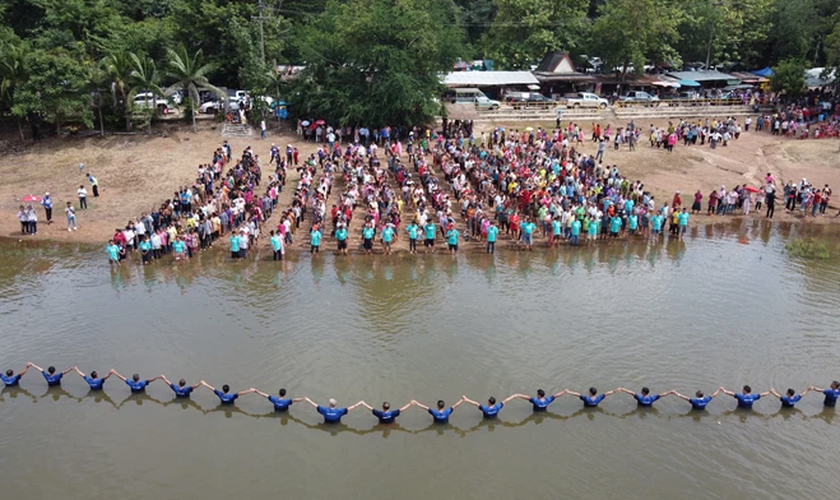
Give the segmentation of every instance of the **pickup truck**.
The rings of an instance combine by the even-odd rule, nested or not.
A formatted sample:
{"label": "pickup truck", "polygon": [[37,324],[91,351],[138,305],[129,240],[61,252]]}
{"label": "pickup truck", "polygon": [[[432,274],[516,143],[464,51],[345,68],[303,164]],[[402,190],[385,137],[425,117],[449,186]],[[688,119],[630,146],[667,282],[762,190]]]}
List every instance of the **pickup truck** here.
{"label": "pickup truck", "polygon": [[593,93],[581,92],[572,97],[564,97],[559,100],[558,104],[566,106],[568,108],[595,108],[606,109],[609,105],[608,100],[600,97]]}
{"label": "pickup truck", "polygon": [[529,93],[511,93],[506,97],[506,101],[515,109],[528,108],[547,109],[555,107],[556,102],[546,97],[539,93],[531,92]]}
{"label": "pickup truck", "polygon": [[141,92],[133,97],[132,104],[135,109],[156,109],[163,111],[167,109],[169,104],[167,100],[157,96],[150,92]]}
{"label": "pickup truck", "polygon": [[659,104],[659,97],[642,91],[630,91],[619,98],[620,104],[631,103],[638,103],[651,106],[655,106]]}
{"label": "pickup truck", "polygon": [[477,96],[475,99],[475,106],[477,110],[489,110],[494,111],[499,109],[501,104],[499,101],[489,99],[485,96]]}

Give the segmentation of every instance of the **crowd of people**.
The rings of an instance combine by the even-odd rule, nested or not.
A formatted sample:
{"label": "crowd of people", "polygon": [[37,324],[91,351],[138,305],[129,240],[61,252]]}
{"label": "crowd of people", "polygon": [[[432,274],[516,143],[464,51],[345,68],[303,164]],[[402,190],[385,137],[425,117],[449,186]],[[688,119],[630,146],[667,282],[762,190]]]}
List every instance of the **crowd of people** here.
{"label": "crowd of people", "polygon": [[780,108],[775,113],[766,113],[759,116],[756,121],[756,131],[763,131],[782,137],[801,139],[813,139],[836,138],[840,137],[840,100],[832,95],[814,94]]}
{"label": "crowd of people", "polygon": [[191,385],[181,378],[176,385],[163,374],[145,380],[136,373],[127,378],[113,369],[103,376],[92,370],[88,375],[75,366],[59,372],[52,365],[45,370],[30,362],[21,372],[16,374],[10,368],[0,375],[5,387],[16,388],[30,368],[40,371],[48,386],[60,386],[64,375],[74,372],[85,381],[91,391],[102,391],[107,380],[112,376],[119,378],[127,385],[131,393],[144,393],[149,385],[160,379],[172,390],[175,398],[190,398],[194,390],[205,387],[216,395],[221,405],[233,405],[239,397],[252,393],[266,398],[277,412],[287,411],[294,403],[307,402],[323,417],[325,423],[339,423],[344,415],[359,407],[366,407],[381,424],[391,424],[405,411],[415,406],[429,413],[435,423],[447,423],[454,410],[464,403],[474,406],[481,412],[484,418],[497,418],[504,406],[512,400],[521,399],[531,404],[534,412],[546,411],[555,400],[565,395],[570,395],[580,400],[584,408],[595,408],[607,397],[620,392],[631,396],[640,408],[651,408],[662,397],[673,395],[689,403],[694,411],[705,411],[713,399],[722,393],[735,399],[739,409],[750,410],[760,398],[772,395],[780,402],[781,408],[794,408],[810,391],[823,393],[823,406],[831,408],[835,407],[840,396],[840,382],[833,380],[827,388],[811,386],[800,393],[789,387],[782,395],[772,388],[764,392],[754,392],[749,385],[744,385],[739,393],[720,387],[709,395],[698,389],[693,396],[684,395],[675,390],[656,393],[644,386],[637,392],[621,387],[599,394],[596,388],[592,387],[585,391],[578,392],[566,389],[550,395],[538,388],[534,396],[516,393],[501,401],[490,395],[485,405],[464,395],[449,407],[442,399],[431,405],[425,405],[415,400],[410,401],[400,408],[392,408],[389,402],[383,402],[380,409],[374,408],[363,400],[347,407],[339,406],[335,399],[330,399],[327,405],[320,405],[307,397],[290,398],[285,388],[280,388],[277,396],[252,388],[236,392],[227,384],[217,388],[202,380],[198,384]]}

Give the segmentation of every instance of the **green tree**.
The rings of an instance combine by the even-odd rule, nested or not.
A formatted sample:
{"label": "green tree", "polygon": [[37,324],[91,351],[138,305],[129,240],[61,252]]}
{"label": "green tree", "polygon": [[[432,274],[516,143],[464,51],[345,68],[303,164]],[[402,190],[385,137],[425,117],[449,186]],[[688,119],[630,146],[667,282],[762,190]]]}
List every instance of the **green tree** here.
{"label": "green tree", "polygon": [[128,97],[131,85],[132,60],[128,52],[117,51],[112,53],[101,59],[99,64],[104,70],[107,76],[112,98],[112,109],[117,110],[124,117],[126,131],[130,130],[130,113]]}
{"label": "green tree", "polygon": [[581,50],[588,25],[586,14],[588,0],[493,0],[496,12],[492,25],[484,37],[482,47],[486,47],[484,55],[494,60],[499,68],[510,69],[528,69],[530,65],[538,63],[546,54],[558,50],[577,52]]}
{"label": "green tree", "polygon": [[457,9],[451,0],[349,0],[345,3],[330,0],[323,15],[303,30],[300,50],[306,59],[307,67],[295,81],[291,97],[292,113],[301,116],[313,116],[341,124],[365,124],[369,126],[398,125],[425,123],[443,110],[436,98],[442,89],[439,75],[450,70],[458,54],[462,52],[462,32],[458,26]]}
{"label": "green tree", "polygon": [[108,93],[109,76],[103,64],[92,61],[88,62],[88,89],[92,97],[93,105],[97,111],[100,129],[100,136],[104,137],[105,132],[103,112],[106,102],[106,96]]}
{"label": "green tree", "polygon": [[773,8],[773,28],[770,33],[771,61],[779,61],[792,58],[805,59],[810,51],[814,33],[816,13],[813,0],[775,0]]}
{"label": "green tree", "polygon": [[806,68],[806,63],[799,59],[791,59],[781,60],[777,65],[773,67],[774,74],[770,79],[771,89],[775,92],[783,92],[789,97],[794,99],[803,95],[807,89],[805,76]]}
{"label": "green tree", "polygon": [[679,64],[680,58],[674,47],[679,35],[677,30],[680,20],[680,13],[673,2],[666,0],[607,0],[600,10],[601,15],[595,22],[592,29],[593,44],[598,50],[598,55],[604,59],[606,67],[622,66],[622,80],[632,64],[636,73],[640,72],[647,61]]}
{"label": "green tree", "polygon": [[[15,91],[25,84],[28,78],[28,74],[25,64],[25,55],[28,49],[22,42],[15,44],[8,44],[0,48],[0,101],[10,108],[14,105],[15,99]],[[16,120],[21,140],[25,140],[20,116],[16,116]]]}
{"label": "green tree", "polygon": [[191,55],[183,45],[177,50],[169,50],[169,70],[168,75],[176,81],[173,87],[184,91],[188,109],[190,113],[194,132],[197,131],[195,114],[199,99],[199,90],[208,90],[215,93],[221,97],[226,98],[223,91],[209,83],[207,76],[214,70],[213,64],[205,63],[203,59],[203,54],[200,49]]}
{"label": "green tree", "polygon": [[[134,113],[138,112],[144,119],[147,130],[147,133],[151,134],[151,123],[157,111],[154,95],[162,97],[166,94],[160,87],[162,74],[158,70],[155,61],[144,55],[139,55],[133,53],[129,55],[131,62],[131,69],[130,76],[132,85],[128,94],[127,107],[130,113]],[[141,93],[145,93],[144,105],[141,110],[134,109],[133,103],[134,97]]]}

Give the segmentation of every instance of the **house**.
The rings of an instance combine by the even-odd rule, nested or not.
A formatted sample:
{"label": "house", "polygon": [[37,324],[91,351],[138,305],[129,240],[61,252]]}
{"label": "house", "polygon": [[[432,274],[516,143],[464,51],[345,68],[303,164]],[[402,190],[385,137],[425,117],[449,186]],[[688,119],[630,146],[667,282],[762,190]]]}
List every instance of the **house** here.
{"label": "house", "polygon": [[596,80],[593,76],[577,71],[571,57],[568,52],[556,51],[545,56],[533,72],[534,76],[538,79],[543,89],[549,94],[559,94],[582,90],[588,90],[592,87]]}

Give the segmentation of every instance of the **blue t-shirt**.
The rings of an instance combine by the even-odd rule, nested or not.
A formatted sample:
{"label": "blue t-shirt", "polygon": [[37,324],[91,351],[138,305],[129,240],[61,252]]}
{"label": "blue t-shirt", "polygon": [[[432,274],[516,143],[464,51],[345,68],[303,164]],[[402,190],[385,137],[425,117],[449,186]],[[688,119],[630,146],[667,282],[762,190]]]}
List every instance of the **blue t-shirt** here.
{"label": "blue t-shirt", "polygon": [[419,228],[420,227],[415,224],[411,224],[406,228],[410,239],[417,239],[418,235]]}
{"label": "blue t-shirt", "polygon": [[119,254],[119,247],[116,245],[107,245],[106,250],[110,258],[110,259],[115,261],[118,260]]}
{"label": "blue t-shirt", "polygon": [[[240,243],[239,236],[235,235],[231,235],[230,239],[231,249],[232,252],[238,252],[240,248]],[[174,247],[174,242],[173,245]]]}
{"label": "blue t-shirt", "polygon": [[640,394],[635,394],[635,398],[637,401],[639,406],[646,407],[650,407],[656,401],[660,398],[660,394],[648,395],[647,396]]}
{"label": "blue t-shirt", "polygon": [[319,246],[321,241],[322,236],[320,231],[315,230],[311,232],[311,245],[314,246]]}
{"label": "blue t-shirt", "polygon": [[144,392],[149,382],[148,380],[143,380],[135,382],[135,381],[129,379],[124,382],[131,388],[131,392],[135,393]]}
{"label": "blue t-shirt", "polygon": [[602,393],[595,396],[591,396],[586,394],[582,394],[579,398],[583,401],[584,407],[597,407],[598,405],[606,396]]}
{"label": "blue t-shirt", "polygon": [[374,228],[368,227],[364,227],[363,230],[363,238],[366,239],[372,239],[374,235]]}
{"label": "blue t-shirt", "polygon": [[555,398],[552,394],[541,399],[533,397],[529,398],[529,402],[533,404],[533,411],[545,411],[548,407],[555,399]]}
{"label": "blue t-shirt", "polygon": [[496,242],[497,238],[497,235],[499,231],[498,227],[494,226],[490,226],[487,230],[487,241],[493,243],[491,242]]}
{"label": "blue t-shirt", "polygon": [[749,394],[735,394],[734,398],[735,397],[738,401],[738,407],[746,409],[752,409],[753,403],[761,398],[761,394],[755,394],[751,393]]}
{"label": "blue t-shirt", "polygon": [[342,228],[337,230],[335,236],[338,241],[342,241],[346,240],[347,236],[348,233],[346,228]]}
{"label": "blue t-shirt", "polygon": [[12,387],[17,386],[22,376],[21,374],[14,375],[9,377],[4,374],[0,374],[0,378],[4,384],[8,387]]}
{"label": "blue t-shirt", "polygon": [[385,424],[394,422],[396,417],[400,415],[401,411],[398,409],[386,411],[375,409],[372,410],[373,415],[379,419],[379,422]]}
{"label": "blue t-shirt", "polygon": [[835,390],[830,388],[826,388],[823,392],[825,397],[824,401],[824,405],[830,407],[835,407],[838,397],[840,397],[840,389]]}
{"label": "blue t-shirt", "polygon": [[348,413],[348,408],[332,408],[328,407],[318,406],[317,411],[324,417],[324,421],[328,423],[339,423],[342,416]]}
{"label": "blue t-shirt", "polygon": [[[184,253],[186,246],[184,242],[177,240],[171,244],[171,246],[173,250],[176,254]],[[238,242],[237,245],[236,250],[233,250],[233,244],[232,247],[232,251],[238,251]]]}
{"label": "blue t-shirt", "polygon": [[523,224],[522,224],[521,228],[524,234],[527,235],[531,235],[533,232],[535,228],[535,224],[533,223],[527,222]]}
{"label": "blue t-shirt", "polygon": [[687,226],[689,219],[689,213],[687,212],[681,212],[678,216],[678,225],[682,227]]}
{"label": "blue t-shirt", "polygon": [[614,233],[616,233],[620,230],[621,226],[621,220],[619,217],[615,216],[610,219],[610,231]]}
{"label": "blue t-shirt", "polygon": [[103,388],[104,380],[103,378],[94,379],[87,375],[83,378],[88,384],[91,390],[100,390]]}
{"label": "blue t-shirt", "polygon": [[280,398],[272,395],[267,398],[273,404],[276,411],[284,411],[288,410],[289,406],[293,404],[293,400],[289,398]]}
{"label": "blue t-shirt", "polygon": [[690,398],[689,402],[692,406],[692,409],[699,410],[704,410],[708,404],[712,400],[712,396],[706,396],[702,398]]}
{"label": "blue t-shirt", "polygon": [[459,233],[457,230],[453,229],[447,232],[447,243],[451,245],[457,245],[458,243]]}
{"label": "blue t-shirt", "polygon": [[495,418],[504,405],[504,402],[499,402],[492,406],[479,405],[479,409],[482,411],[484,418]]}
{"label": "blue t-shirt", "polygon": [[280,251],[281,249],[281,239],[279,236],[275,235],[270,238],[270,241],[274,251]]}
{"label": "blue t-shirt", "polygon": [[552,226],[553,235],[558,237],[561,233],[561,224],[559,220],[553,220],[551,224]]}
{"label": "blue t-shirt", "polygon": [[388,243],[392,241],[394,234],[394,229],[389,226],[384,228],[382,232],[382,236],[383,242]]}
{"label": "blue t-shirt", "polygon": [[432,223],[427,223],[424,227],[426,240],[427,239],[434,239],[436,234],[436,226]]}
{"label": "blue t-shirt", "polygon": [[440,423],[444,423],[448,422],[449,417],[454,410],[453,406],[445,409],[441,410],[434,408],[429,408],[428,412],[433,416],[435,422]]}
{"label": "blue t-shirt", "polygon": [[576,220],[572,222],[571,229],[571,234],[574,236],[579,236],[581,229],[581,223]]}
{"label": "blue t-shirt", "polygon": [[638,216],[636,215],[629,215],[628,220],[629,228],[633,230],[637,229],[638,223]]}
{"label": "blue t-shirt", "polygon": [[239,397],[239,394],[235,392],[233,393],[223,393],[220,389],[215,389],[214,392],[220,400],[222,404],[233,404],[235,400]]}
{"label": "blue t-shirt", "polygon": [[661,215],[655,215],[651,218],[651,222],[654,230],[660,230],[664,219]]}
{"label": "blue t-shirt", "polygon": [[782,407],[789,408],[793,408],[802,398],[802,396],[797,394],[793,396],[784,396],[780,398]]}
{"label": "blue t-shirt", "polygon": [[42,374],[49,386],[56,386],[60,385],[60,382],[63,376],[63,373],[57,372],[53,374],[43,371]]}
{"label": "blue t-shirt", "polygon": [[176,397],[183,398],[189,397],[193,390],[193,386],[187,386],[181,387],[173,383],[169,385],[175,393]]}

